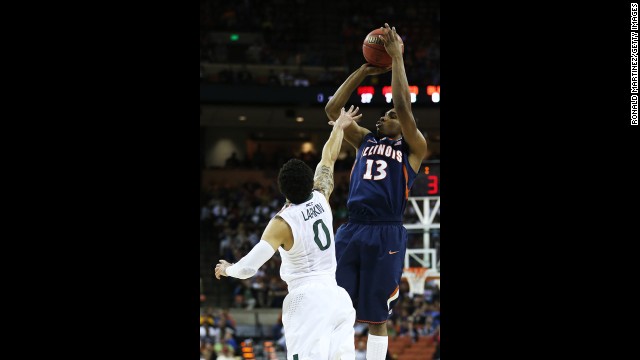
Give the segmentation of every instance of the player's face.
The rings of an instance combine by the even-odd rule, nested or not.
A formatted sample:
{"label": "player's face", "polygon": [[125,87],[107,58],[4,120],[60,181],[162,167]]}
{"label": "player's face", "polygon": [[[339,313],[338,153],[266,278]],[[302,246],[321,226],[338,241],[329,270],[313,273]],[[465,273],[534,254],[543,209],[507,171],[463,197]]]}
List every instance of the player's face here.
{"label": "player's face", "polygon": [[391,109],[384,114],[376,123],[377,132],[379,136],[384,136],[394,138],[401,134],[401,128],[395,109]]}

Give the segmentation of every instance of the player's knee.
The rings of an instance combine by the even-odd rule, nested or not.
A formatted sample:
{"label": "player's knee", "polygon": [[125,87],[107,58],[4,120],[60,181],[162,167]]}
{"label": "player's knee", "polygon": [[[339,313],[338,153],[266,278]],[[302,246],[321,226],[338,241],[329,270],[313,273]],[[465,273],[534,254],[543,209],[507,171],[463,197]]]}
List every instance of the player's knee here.
{"label": "player's knee", "polygon": [[387,330],[386,321],[385,323],[379,324],[369,324],[369,333],[373,335],[382,336],[387,336]]}

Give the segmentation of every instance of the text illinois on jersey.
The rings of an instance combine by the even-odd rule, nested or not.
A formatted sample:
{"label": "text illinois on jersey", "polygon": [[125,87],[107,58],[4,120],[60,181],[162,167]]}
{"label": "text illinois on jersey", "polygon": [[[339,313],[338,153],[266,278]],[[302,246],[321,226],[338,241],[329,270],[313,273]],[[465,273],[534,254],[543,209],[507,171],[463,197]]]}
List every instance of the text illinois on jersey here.
{"label": "text illinois on jersey", "polygon": [[377,145],[365,148],[362,153],[362,157],[378,154],[376,155],[383,155],[391,158],[396,160],[402,164],[402,150],[394,150],[390,145],[379,144],[381,145]]}

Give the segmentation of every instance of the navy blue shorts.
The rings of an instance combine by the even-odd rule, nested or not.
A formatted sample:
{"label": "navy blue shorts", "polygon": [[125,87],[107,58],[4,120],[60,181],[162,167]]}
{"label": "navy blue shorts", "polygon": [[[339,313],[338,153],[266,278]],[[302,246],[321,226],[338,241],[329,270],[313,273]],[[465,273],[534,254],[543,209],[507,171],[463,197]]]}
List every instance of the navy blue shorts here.
{"label": "navy blue shorts", "polygon": [[356,313],[356,320],[360,322],[379,324],[386,322],[389,317],[391,310],[397,301],[400,281],[403,270],[407,239],[407,232],[401,222],[385,223],[357,223],[349,222],[340,226],[336,233],[335,238],[337,265],[336,278],[338,285],[344,288],[351,297]]}

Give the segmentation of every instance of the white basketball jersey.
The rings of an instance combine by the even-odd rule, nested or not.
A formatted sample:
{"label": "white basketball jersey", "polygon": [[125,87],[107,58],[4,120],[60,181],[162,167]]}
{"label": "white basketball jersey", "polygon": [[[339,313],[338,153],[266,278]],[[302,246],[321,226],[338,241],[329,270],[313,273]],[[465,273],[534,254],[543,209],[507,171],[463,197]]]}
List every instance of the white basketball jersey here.
{"label": "white basketball jersey", "polygon": [[328,275],[335,279],[336,265],[332,212],[326,199],[322,193],[313,190],[311,199],[300,204],[287,203],[277,215],[284,219],[289,225],[293,234],[294,244],[288,252],[281,247],[278,249],[282,259],[280,274],[282,279],[287,283],[309,276]]}

